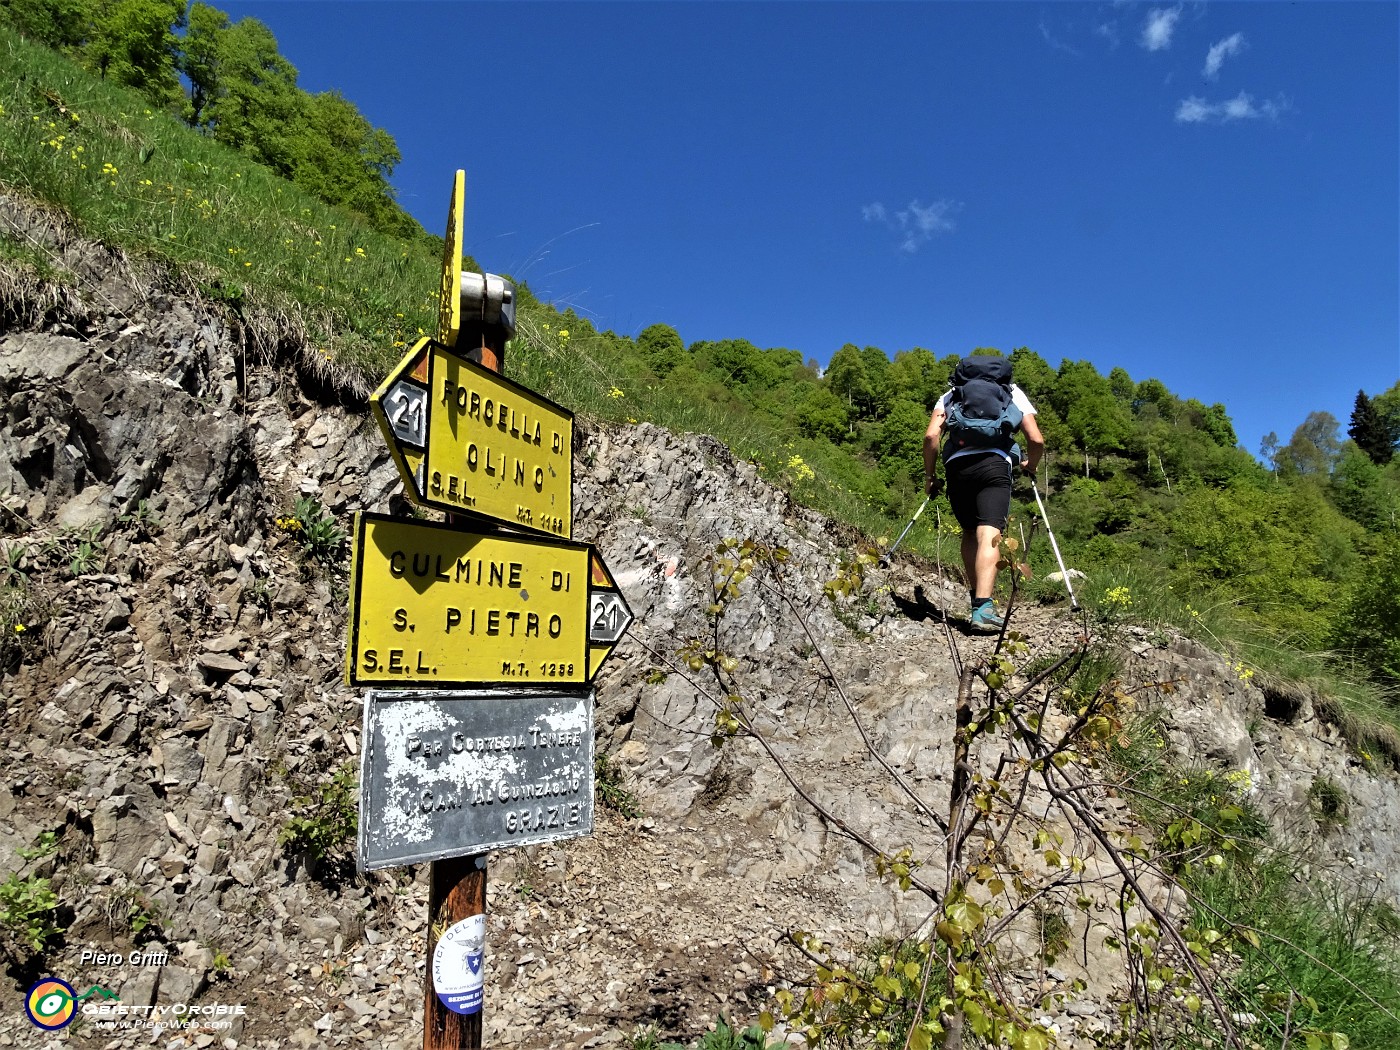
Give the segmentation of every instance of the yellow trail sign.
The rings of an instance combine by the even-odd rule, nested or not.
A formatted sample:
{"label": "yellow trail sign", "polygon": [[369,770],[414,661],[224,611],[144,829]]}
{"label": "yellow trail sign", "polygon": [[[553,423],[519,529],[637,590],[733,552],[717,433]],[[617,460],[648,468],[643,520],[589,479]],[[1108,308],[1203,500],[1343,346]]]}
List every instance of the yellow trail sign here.
{"label": "yellow trail sign", "polygon": [[441,278],[437,335],[438,341],[448,346],[455,346],[461,327],[460,289],[462,274],[462,257],[464,241],[465,172],[459,168],[455,174],[444,243],[443,269]]}
{"label": "yellow trail sign", "polygon": [[416,503],[453,513],[478,515],[520,528],[566,538],[571,534],[573,414],[563,407],[457,354],[440,342],[424,338],[412,347],[371,398],[371,407],[398,466],[408,494]]}
{"label": "yellow trail sign", "polygon": [[396,687],[551,684],[582,684],[590,680],[633,620],[629,607],[593,546],[525,535],[465,531],[452,526],[360,513],[356,515],[346,684]]}

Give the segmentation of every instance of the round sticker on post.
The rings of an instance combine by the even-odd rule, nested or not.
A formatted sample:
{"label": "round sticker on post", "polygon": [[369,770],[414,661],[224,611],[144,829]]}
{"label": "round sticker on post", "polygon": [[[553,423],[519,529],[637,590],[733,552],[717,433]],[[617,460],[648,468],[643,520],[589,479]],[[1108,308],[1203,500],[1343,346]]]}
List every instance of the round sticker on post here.
{"label": "round sticker on post", "polygon": [[483,966],[485,937],[485,914],[477,914],[464,919],[451,926],[438,940],[433,954],[433,980],[435,993],[444,1006],[455,1013],[470,1014],[482,1011],[484,980]]}

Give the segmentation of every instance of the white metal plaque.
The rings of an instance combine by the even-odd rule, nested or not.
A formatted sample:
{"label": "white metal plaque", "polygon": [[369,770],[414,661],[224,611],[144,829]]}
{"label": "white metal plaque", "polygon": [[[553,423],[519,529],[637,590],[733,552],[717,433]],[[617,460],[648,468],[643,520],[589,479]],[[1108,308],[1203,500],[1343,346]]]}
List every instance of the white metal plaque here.
{"label": "white metal plaque", "polygon": [[357,858],[361,870],[432,861],[511,846],[536,844],[590,834],[593,826],[593,692],[509,689],[460,691],[369,691],[365,694],[360,813]]}

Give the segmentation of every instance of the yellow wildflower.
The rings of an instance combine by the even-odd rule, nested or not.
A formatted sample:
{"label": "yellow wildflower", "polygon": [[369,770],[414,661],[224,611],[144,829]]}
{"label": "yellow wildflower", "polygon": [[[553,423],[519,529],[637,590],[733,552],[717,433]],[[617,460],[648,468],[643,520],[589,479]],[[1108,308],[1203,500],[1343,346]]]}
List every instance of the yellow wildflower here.
{"label": "yellow wildflower", "polygon": [[1125,585],[1109,589],[1105,594],[1103,601],[1106,606],[1118,608],[1126,608],[1133,604],[1130,590]]}
{"label": "yellow wildflower", "polygon": [[801,456],[794,454],[789,459],[787,463],[787,468],[793,472],[796,481],[801,481],[810,480],[814,478],[815,474],[811,467],[805,464]]}

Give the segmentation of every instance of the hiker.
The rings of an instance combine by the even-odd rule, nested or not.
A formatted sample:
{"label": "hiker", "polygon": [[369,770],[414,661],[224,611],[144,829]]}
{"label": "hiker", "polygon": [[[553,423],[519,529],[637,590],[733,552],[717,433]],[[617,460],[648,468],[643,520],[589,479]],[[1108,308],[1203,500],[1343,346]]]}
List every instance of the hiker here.
{"label": "hiker", "polygon": [[[992,601],[1002,531],[1009,515],[1013,471],[1018,469],[1033,476],[1045,448],[1035,417],[1036,409],[1011,379],[1011,363],[1004,357],[979,355],[962,359],[953,373],[952,388],[941,397],[932,413],[923,444],[926,491],[931,499],[943,488],[936,473],[941,443],[949,502],[962,530],[961,553],[971,598],[971,626],[976,631],[998,632],[1004,624]],[[1027,446],[1024,458],[1014,436],[1018,430],[1025,434]]]}

